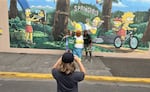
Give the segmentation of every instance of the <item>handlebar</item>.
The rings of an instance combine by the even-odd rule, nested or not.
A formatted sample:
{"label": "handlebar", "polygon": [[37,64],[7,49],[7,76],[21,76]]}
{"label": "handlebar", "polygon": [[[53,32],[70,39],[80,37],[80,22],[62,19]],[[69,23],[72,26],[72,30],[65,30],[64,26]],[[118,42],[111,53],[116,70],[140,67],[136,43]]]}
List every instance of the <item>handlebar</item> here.
{"label": "handlebar", "polygon": [[133,34],[133,30],[127,30],[127,34],[128,34],[132,35]]}

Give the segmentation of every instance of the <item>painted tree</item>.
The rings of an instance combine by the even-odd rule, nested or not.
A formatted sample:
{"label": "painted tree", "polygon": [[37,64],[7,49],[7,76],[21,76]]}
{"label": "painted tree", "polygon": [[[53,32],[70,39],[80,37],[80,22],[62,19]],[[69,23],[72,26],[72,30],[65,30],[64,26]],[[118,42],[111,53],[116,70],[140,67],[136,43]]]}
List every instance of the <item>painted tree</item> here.
{"label": "painted tree", "polygon": [[17,0],[10,0],[9,15],[10,20],[12,18],[16,18],[16,17],[18,13],[17,4]]}
{"label": "painted tree", "polygon": [[150,18],[149,16],[149,20],[146,30],[143,35],[142,40],[144,42],[150,42]]}
{"label": "painted tree", "polygon": [[69,14],[70,10],[69,12],[70,8],[70,0],[57,0],[56,10],[54,19],[53,30],[53,36],[55,41],[60,41],[62,39],[61,35],[66,33],[67,29],[68,19]]}
{"label": "painted tree", "polygon": [[110,23],[112,8],[112,2],[114,2],[118,3],[120,1],[118,0],[103,0],[102,13],[103,18],[102,18],[104,21],[102,28],[103,26],[103,30],[101,31],[105,32],[109,30],[110,28]]}

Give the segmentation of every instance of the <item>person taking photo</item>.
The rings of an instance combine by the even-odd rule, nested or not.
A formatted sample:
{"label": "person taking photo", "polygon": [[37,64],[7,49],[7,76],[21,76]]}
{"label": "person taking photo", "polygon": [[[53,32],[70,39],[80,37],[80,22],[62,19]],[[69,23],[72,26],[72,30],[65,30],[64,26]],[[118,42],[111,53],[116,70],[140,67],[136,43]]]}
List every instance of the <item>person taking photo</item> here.
{"label": "person taking photo", "polygon": [[[81,80],[85,80],[84,79],[86,72],[85,68],[82,63],[81,60],[82,59],[80,59],[76,56],[75,56],[70,52],[65,52],[57,61],[53,66],[52,69],[52,74],[57,83],[57,92],[78,92],[78,82],[83,81]],[[76,69],[76,65],[75,67],[76,63],[79,67],[80,71],[75,71]]]}

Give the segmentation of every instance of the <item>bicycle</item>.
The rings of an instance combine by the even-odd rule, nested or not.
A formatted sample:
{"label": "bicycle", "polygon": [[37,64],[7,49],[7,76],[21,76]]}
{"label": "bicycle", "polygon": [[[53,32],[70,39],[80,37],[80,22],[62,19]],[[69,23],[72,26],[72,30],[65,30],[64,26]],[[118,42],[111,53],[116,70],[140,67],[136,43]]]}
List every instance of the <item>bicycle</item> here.
{"label": "bicycle", "polygon": [[124,41],[123,42],[120,36],[115,37],[114,42],[114,44],[115,48],[119,48],[122,47],[123,43],[124,45],[126,41],[127,42],[129,39],[129,43],[128,43],[130,48],[132,49],[136,49],[138,47],[139,41],[137,37],[133,35],[133,31],[127,31],[129,32],[126,36]]}

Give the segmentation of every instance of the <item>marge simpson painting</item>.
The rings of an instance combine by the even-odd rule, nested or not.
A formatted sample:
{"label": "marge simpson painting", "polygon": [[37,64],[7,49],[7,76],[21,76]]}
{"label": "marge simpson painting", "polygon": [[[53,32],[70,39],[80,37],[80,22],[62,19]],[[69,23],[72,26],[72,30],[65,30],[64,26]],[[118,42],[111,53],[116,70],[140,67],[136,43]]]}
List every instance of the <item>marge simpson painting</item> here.
{"label": "marge simpson painting", "polygon": [[62,39],[66,36],[68,29],[74,33],[79,29],[83,34],[86,29],[92,38],[92,50],[96,52],[100,52],[125,53],[135,52],[140,53],[147,52],[149,48],[150,32],[150,23],[149,19],[150,15],[150,0],[8,0],[9,23],[10,45],[11,48],[25,48],[48,49],[52,49],[65,50],[66,46],[66,39]]}

